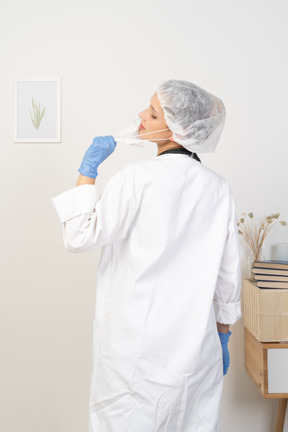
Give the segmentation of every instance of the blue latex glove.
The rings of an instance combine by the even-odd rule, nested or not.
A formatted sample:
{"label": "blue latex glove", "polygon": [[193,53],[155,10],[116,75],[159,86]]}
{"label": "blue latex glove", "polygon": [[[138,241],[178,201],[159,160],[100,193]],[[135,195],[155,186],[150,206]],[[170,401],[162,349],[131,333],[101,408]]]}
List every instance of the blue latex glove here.
{"label": "blue latex glove", "polygon": [[228,349],[228,345],[229,337],[230,337],[232,333],[229,331],[229,333],[222,333],[218,332],[220,339],[222,347],[223,357],[223,375],[226,375],[230,364],[230,357]]}
{"label": "blue latex glove", "polygon": [[103,136],[95,137],[91,145],[87,150],[85,154],[80,167],[78,171],[83,175],[92,178],[96,178],[98,174],[97,169],[100,164],[108,157],[112,154],[116,146],[116,142],[112,136]]}

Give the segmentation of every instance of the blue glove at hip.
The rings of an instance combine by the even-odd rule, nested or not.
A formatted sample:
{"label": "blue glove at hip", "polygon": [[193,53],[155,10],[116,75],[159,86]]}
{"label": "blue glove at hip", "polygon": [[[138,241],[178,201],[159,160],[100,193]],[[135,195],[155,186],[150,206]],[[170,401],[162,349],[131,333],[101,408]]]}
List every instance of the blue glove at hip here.
{"label": "blue glove at hip", "polygon": [[98,174],[97,169],[100,164],[108,157],[112,154],[116,146],[116,142],[112,136],[104,136],[102,137],[98,137],[94,138],[92,144],[87,150],[82,161],[81,165],[79,169],[79,173],[87,177],[96,178]]}
{"label": "blue glove at hip", "polygon": [[223,359],[223,375],[226,375],[230,364],[230,357],[228,349],[228,345],[229,337],[230,337],[232,333],[229,331],[229,333],[222,333],[218,332],[220,339],[222,347]]}

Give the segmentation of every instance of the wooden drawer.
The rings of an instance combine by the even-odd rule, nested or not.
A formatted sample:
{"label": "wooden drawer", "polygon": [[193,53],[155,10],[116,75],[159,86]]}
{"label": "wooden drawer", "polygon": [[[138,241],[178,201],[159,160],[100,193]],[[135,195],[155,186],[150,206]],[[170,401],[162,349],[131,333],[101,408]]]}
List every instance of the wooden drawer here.
{"label": "wooden drawer", "polygon": [[252,333],[245,327],[245,367],[247,372],[256,385],[260,392],[264,398],[288,398],[288,375],[287,371],[288,363],[288,343],[275,342],[271,343],[265,343],[258,341]]}

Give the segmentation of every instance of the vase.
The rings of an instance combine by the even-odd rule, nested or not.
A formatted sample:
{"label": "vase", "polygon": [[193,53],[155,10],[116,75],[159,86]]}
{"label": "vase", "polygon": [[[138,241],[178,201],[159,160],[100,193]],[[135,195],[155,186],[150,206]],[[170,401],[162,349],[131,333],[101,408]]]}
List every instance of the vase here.
{"label": "vase", "polygon": [[262,249],[263,248],[259,248],[255,253],[251,248],[248,258],[248,266],[249,280],[253,281],[257,280],[255,278],[254,272],[253,274],[252,270],[255,262],[260,261],[262,261],[266,258],[263,256]]}

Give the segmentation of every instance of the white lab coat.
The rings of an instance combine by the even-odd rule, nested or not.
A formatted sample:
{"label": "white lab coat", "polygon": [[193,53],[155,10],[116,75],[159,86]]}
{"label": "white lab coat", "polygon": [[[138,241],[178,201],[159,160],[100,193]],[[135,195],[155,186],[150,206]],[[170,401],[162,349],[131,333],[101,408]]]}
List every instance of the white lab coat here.
{"label": "white lab coat", "polygon": [[241,317],[238,241],[233,202],[227,181],[185,154],[166,153],[147,160],[129,164],[110,179],[98,200],[96,185],[84,185],[71,189],[52,199],[62,224],[65,248],[73,252],[82,252],[97,247],[103,246],[97,277],[96,308],[94,326],[94,347],[90,402],[90,432],[219,432],[219,410],[223,380],[222,351],[216,323],[233,324]]}

